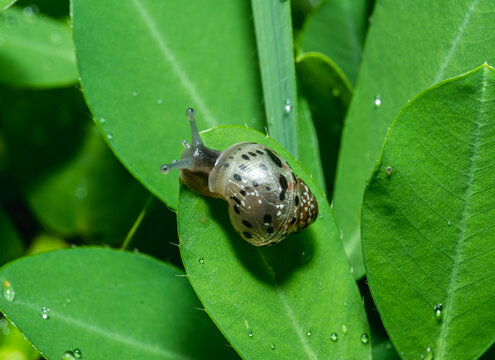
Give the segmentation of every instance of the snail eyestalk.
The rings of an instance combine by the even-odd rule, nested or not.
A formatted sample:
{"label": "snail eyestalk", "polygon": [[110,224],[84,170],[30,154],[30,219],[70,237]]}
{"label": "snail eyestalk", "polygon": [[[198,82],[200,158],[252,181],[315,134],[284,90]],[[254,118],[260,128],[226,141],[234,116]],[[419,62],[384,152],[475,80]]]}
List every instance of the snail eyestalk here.
{"label": "snail eyestalk", "polygon": [[175,160],[170,164],[165,164],[161,165],[160,169],[163,174],[167,174],[171,171],[169,170],[178,169],[189,169],[191,166],[192,162],[190,158],[187,158],[179,160]]}
{"label": "snail eyestalk", "polygon": [[191,129],[191,144],[195,147],[201,145],[203,145],[203,142],[198,131],[195,119],[195,110],[192,108],[188,108],[186,111],[186,116],[188,117]]}

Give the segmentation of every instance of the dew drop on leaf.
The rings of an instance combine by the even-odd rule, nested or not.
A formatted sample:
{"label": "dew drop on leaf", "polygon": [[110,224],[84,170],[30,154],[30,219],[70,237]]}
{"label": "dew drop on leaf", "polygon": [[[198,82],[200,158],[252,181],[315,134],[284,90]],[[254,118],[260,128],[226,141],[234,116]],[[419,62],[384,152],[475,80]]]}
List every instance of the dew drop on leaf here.
{"label": "dew drop on leaf", "polygon": [[333,332],[330,337],[333,342],[336,342],[338,339],[338,335],[334,332]]}
{"label": "dew drop on leaf", "polygon": [[82,357],[82,351],[80,349],[76,348],[73,352],[76,359],[81,359]]}
{"label": "dew drop on leaf", "polygon": [[308,329],[306,334],[308,335],[306,336],[311,336],[311,331],[312,330]]}
{"label": "dew drop on leaf", "polygon": [[41,315],[42,319],[47,320],[49,319],[50,308],[43,306],[41,310]]}
{"label": "dew drop on leaf", "polygon": [[75,355],[72,351],[65,351],[63,354],[61,359],[64,360],[73,360],[77,359]]}
{"label": "dew drop on leaf", "polygon": [[292,108],[291,102],[290,99],[286,99],[284,103],[284,111],[287,115],[288,114],[291,112]]}
{"label": "dew drop on leaf", "polygon": [[440,302],[439,304],[435,305],[433,311],[434,309],[434,314],[437,321],[440,322],[442,321],[442,314],[443,306]]}
{"label": "dew drop on leaf", "polygon": [[367,334],[365,333],[364,332],[361,336],[361,342],[364,344],[368,344],[369,342],[369,338]]}
{"label": "dew drop on leaf", "polygon": [[199,259],[199,263],[202,264],[204,264],[205,260],[203,257],[200,257]]}
{"label": "dew drop on leaf", "polygon": [[381,106],[382,102],[380,95],[376,95],[374,100],[374,104],[375,108],[377,108]]}
{"label": "dew drop on leaf", "polygon": [[342,326],[342,332],[345,334],[347,334],[348,329],[346,325],[344,323]]}
{"label": "dew drop on leaf", "polygon": [[13,302],[15,298],[15,292],[10,282],[6,280],[3,283],[3,289],[2,294],[6,301]]}
{"label": "dew drop on leaf", "polygon": [[248,330],[248,335],[249,337],[253,337],[254,334],[252,330]]}
{"label": "dew drop on leaf", "polygon": [[425,354],[423,355],[421,355],[421,359],[426,360],[433,360],[433,353],[430,347],[429,346],[426,350]]}

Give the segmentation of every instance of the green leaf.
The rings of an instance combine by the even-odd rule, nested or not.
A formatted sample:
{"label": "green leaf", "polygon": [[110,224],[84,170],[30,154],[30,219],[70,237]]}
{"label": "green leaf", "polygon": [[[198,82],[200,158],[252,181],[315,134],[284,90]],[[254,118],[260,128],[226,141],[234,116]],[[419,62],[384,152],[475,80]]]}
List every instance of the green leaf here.
{"label": "green leaf", "polygon": [[18,0],[0,0],[0,11],[4,11],[5,10],[15,3]]}
{"label": "green leaf", "polygon": [[0,266],[18,257],[22,256],[25,249],[22,240],[15,227],[7,216],[2,209],[0,212]]}
{"label": "green leaf", "polygon": [[495,174],[493,164],[495,153],[495,70],[485,65],[467,74],[432,87],[404,107],[394,122],[385,144],[380,162],[365,192],[362,223],[363,244],[369,284],[386,329],[399,352],[406,358],[419,358],[429,347],[437,359],[477,359],[495,340],[494,318],[495,266],[494,248],[495,228]]}
{"label": "green leaf", "polygon": [[70,28],[67,23],[39,14],[23,12],[20,8],[13,7],[0,14],[0,20],[2,24],[0,32],[0,81],[18,86],[42,88],[66,86],[76,83],[78,75],[75,62],[74,47]]}
{"label": "green leaf", "polygon": [[368,26],[368,21],[370,2],[369,0],[325,0],[312,15],[308,17],[301,32],[298,42],[303,52],[318,52],[322,53],[333,60],[342,71],[352,84],[356,83],[357,76],[361,59],[365,36]]}
{"label": "green leaf", "polygon": [[[292,235],[279,244],[261,248],[250,245],[240,238],[229,221],[225,202],[218,199],[205,198],[184,188],[181,191],[178,216],[181,252],[186,271],[193,286],[210,315],[238,352],[245,358],[260,359],[336,359],[370,359],[370,346],[362,344],[360,340],[362,333],[369,333],[365,312],[357,287],[349,271],[349,265],[342,247],[335,221],[328,203],[321,192],[301,167],[290,155],[271,139],[259,133],[239,127],[220,127],[203,134],[205,145],[214,148],[223,148],[235,141],[251,141],[267,145],[288,160],[295,173],[307,183],[318,200],[320,215],[316,222],[299,234]],[[333,342],[330,337],[333,332],[339,333],[339,341]],[[342,324],[347,326],[347,334],[342,333]]]}
{"label": "green leaf", "polygon": [[114,152],[129,170],[151,191],[172,208],[176,208],[178,197],[178,177],[176,173],[166,177],[159,171],[160,165],[178,158],[181,153],[181,141],[191,135],[184,112],[189,106],[197,110],[198,128],[203,129],[221,124],[245,124],[259,130],[264,129],[264,117],[261,102],[262,97],[252,28],[250,4],[246,1],[208,2],[200,0],[185,1],[179,0],[165,1],[135,0],[123,2],[79,0],[72,3],[75,44],[82,84],[90,108]]}
{"label": "green leaf", "polygon": [[0,308],[48,359],[60,359],[65,351],[81,350],[84,359],[208,359],[212,353],[218,358],[231,359],[233,354],[225,344],[225,340],[214,327],[205,313],[196,309],[200,305],[187,280],[178,270],[146,256],[120,251],[96,248],[78,248],[52,252],[21,259],[6,266],[0,272],[0,285],[8,281],[15,292],[15,299],[10,302],[0,296]]}
{"label": "green leaf", "polygon": [[321,162],[325,164],[324,169],[327,191],[327,195],[330,199],[333,188],[342,128],[344,120],[352,95],[352,88],[339,68],[330,59],[323,55],[318,53],[307,53],[297,57],[296,62],[296,68],[302,91],[307,98],[315,124],[316,131],[320,136],[321,141],[319,142],[321,158]]}
{"label": "green leaf", "polygon": [[299,159],[298,139],[297,102],[297,97],[294,62],[290,2],[275,0],[251,0],[252,5],[263,88],[264,102],[268,128],[270,135],[289,151],[295,158]]}
{"label": "green leaf", "polygon": [[299,160],[303,165],[313,180],[324,192],[326,194],[326,189],[322,163],[321,160],[319,144],[317,133],[312,119],[311,114],[307,100],[303,96],[298,96],[298,127],[299,131],[298,136],[298,148],[300,151],[300,156]]}
{"label": "green leaf", "polygon": [[362,276],[364,272],[360,242],[360,212],[365,185],[371,174],[380,153],[386,133],[393,119],[406,102],[424,89],[444,79],[464,73],[487,61],[495,61],[495,37],[488,36],[495,26],[495,3],[491,0],[460,0],[453,3],[449,0],[440,0],[428,3],[413,1],[378,0],[376,6],[368,36],[358,83],[344,129],[333,201],[335,214],[343,235],[344,246],[357,275]]}
{"label": "green leaf", "polygon": [[121,243],[146,202],[147,192],[122,166],[114,157],[92,124],[87,124],[92,126],[87,128],[84,143],[80,149],[70,161],[41,180],[30,190],[27,197],[30,208],[41,223],[47,228],[58,232],[66,236],[82,236],[87,242]]}

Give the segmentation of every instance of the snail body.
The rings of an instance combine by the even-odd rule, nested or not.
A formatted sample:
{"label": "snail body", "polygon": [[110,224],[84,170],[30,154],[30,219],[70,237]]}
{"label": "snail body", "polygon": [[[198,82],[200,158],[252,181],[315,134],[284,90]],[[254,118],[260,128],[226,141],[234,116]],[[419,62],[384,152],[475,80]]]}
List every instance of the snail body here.
{"label": "snail body", "polygon": [[222,151],[210,149],[204,146],[196,126],[194,109],[189,109],[185,112],[190,121],[192,136],[191,144],[183,141],[185,149],[180,160],[161,166],[162,172],[167,173],[172,169],[179,168],[181,181],[191,189],[203,195],[224,199],[227,203],[230,220],[234,228],[244,240],[256,246],[262,246],[277,243],[291,233],[301,231],[316,220],[318,213],[318,205],[316,199],[304,181],[294,174],[288,163],[273,150],[263,145],[250,142],[237,143]]}

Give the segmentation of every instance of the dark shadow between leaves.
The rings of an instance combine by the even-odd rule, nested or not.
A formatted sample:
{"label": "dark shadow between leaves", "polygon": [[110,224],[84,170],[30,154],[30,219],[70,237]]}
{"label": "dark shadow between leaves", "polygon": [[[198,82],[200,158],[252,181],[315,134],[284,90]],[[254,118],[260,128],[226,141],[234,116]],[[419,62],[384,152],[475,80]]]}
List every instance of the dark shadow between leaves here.
{"label": "dark shadow between leaves", "polygon": [[208,205],[211,213],[214,220],[223,226],[226,235],[230,240],[236,255],[244,267],[260,280],[268,285],[275,286],[281,285],[290,278],[292,274],[309,263],[313,258],[316,251],[316,242],[310,227],[301,233],[291,235],[278,244],[269,246],[257,247],[250,244],[245,241],[237,234],[230,221],[225,201],[214,199],[208,199]]}

